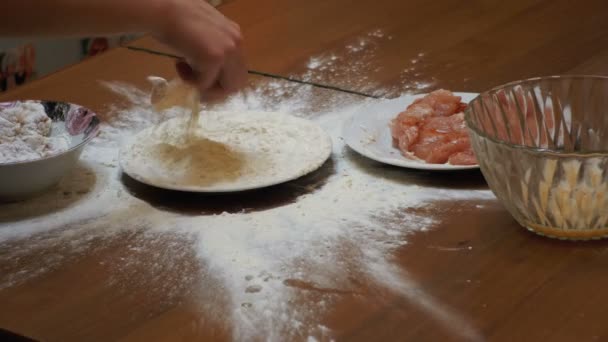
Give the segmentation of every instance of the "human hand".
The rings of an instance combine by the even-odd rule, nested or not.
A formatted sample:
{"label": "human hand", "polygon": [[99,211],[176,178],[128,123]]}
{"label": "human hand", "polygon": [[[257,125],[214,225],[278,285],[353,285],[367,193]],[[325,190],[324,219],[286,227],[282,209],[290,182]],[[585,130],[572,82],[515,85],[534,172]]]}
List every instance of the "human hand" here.
{"label": "human hand", "polygon": [[239,26],[224,16],[204,0],[166,0],[167,5],[162,12],[165,23],[157,28],[154,33],[160,40],[181,52],[185,58],[176,63],[177,72],[183,80],[192,84],[197,87],[203,100],[213,100],[224,97],[239,90],[246,84],[247,72],[242,46],[242,36]]}

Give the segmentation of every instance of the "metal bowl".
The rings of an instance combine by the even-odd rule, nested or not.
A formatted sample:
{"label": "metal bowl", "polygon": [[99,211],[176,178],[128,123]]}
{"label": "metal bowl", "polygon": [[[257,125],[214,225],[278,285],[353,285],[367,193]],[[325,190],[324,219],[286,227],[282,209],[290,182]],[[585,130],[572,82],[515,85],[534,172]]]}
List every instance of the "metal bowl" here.
{"label": "metal bowl", "polygon": [[483,93],[471,102],[465,113],[472,140],[472,145],[480,164],[481,170],[493,192],[517,221],[526,228],[541,235],[563,239],[583,240],[604,238],[608,236],[608,78],[592,76],[553,76],[520,81],[507,84]]}
{"label": "metal bowl", "polygon": [[[43,105],[47,116],[52,120],[51,132],[50,136],[56,136],[61,135],[67,140],[68,146],[67,150],[56,154],[37,159],[7,163],[0,163],[0,201],[13,201],[26,199],[41,193],[55,185],[76,165],[84,147],[97,134],[100,122],[93,112],[81,106],[69,103],[49,101],[25,101],[39,103]],[[18,104],[20,102],[1,102],[0,111]]]}

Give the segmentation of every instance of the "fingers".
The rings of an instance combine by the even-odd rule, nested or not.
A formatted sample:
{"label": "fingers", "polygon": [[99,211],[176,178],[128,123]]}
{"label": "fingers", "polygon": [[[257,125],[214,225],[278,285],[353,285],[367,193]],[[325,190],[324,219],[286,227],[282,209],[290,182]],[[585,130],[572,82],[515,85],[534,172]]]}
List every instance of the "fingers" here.
{"label": "fingers", "polygon": [[199,90],[203,98],[215,98],[224,96],[237,91],[246,84],[247,76],[247,70],[242,45],[242,35],[239,26],[230,20],[204,1],[198,0],[176,0],[170,21],[174,25],[168,25],[168,30],[160,35],[165,41],[181,52],[187,59],[176,62],[176,69],[179,76],[185,81],[196,86]]}
{"label": "fingers", "polygon": [[214,98],[224,97],[239,90],[246,84],[247,78],[247,69],[242,51],[237,48],[232,49],[226,49],[227,56],[220,56],[216,55],[206,59],[205,63],[200,63],[199,69],[195,70],[190,64],[183,60],[176,62],[176,70],[181,79],[198,87],[203,98]]}
{"label": "fingers", "polygon": [[[236,24],[226,19],[226,25],[222,27],[223,31],[218,35],[223,36],[221,40],[216,41],[214,48],[207,51],[209,59],[206,63],[201,65],[201,69],[198,76],[198,85],[203,97],[211,97],[226,96],[237,91],[244,86],[247,78],[247,70],[241,44],[242,40],[240,29]],[[209,91],[209,95],[205,94]]]}
{"label": "fingers", "polygon": [[226,60],[219,79],[219,84],[228,94],[237,91],[245,85],[247,78],[247,69],[244,57],[241,51],[234,51]]}
{"label": "fingers", "polygon": [[197,77],[196,82],[195,82],[202,94],[209,89],[214,87],[218,82],[220,73],[221,75],[223,59],[213,59],[207,61],[204,65],[200,66],[196,73]]}
{"label": "fingers", "polygon": [[184,60],[178,60],[176,63],[175,67],[179,77],[186,82],[190,83],[194,83],[198,77],[193,68]]}

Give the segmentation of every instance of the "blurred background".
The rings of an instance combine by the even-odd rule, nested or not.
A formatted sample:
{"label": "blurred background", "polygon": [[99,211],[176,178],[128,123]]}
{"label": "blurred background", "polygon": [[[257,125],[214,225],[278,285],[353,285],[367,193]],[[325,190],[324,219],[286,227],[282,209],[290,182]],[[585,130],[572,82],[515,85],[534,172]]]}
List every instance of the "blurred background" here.
{"label": "blurred background", "polygon": [[92,57],[111,48],[128,42],[138,37],[138,35],[123,35],[121,36],[84,38],[80,39],[48,39],[36,41],[20,39],[0,39],[0,92],[4,91],[23,84],[33,79],[43,76],[80,61],[85,58]]}

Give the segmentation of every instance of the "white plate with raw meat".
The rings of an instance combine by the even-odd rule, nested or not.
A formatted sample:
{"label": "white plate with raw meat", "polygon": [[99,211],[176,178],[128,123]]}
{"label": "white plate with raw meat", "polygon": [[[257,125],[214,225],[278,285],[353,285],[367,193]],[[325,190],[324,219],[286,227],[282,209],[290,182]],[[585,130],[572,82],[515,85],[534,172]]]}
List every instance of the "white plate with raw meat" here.
{"label": "white plate with raw meat", "polygon": [[452,93],[448,91],[440,90],[429,94],[415,95],[405,95],[398,98],[374,103],[363,107],[344,123],[343,136],[347,145],[357,152],[371,159],[391,165],[424,170],[457,170],[474,169],[479,167],[470,145],[468,133],[462,112],[468,102],[474,99],[478,94],[474,93]]}

